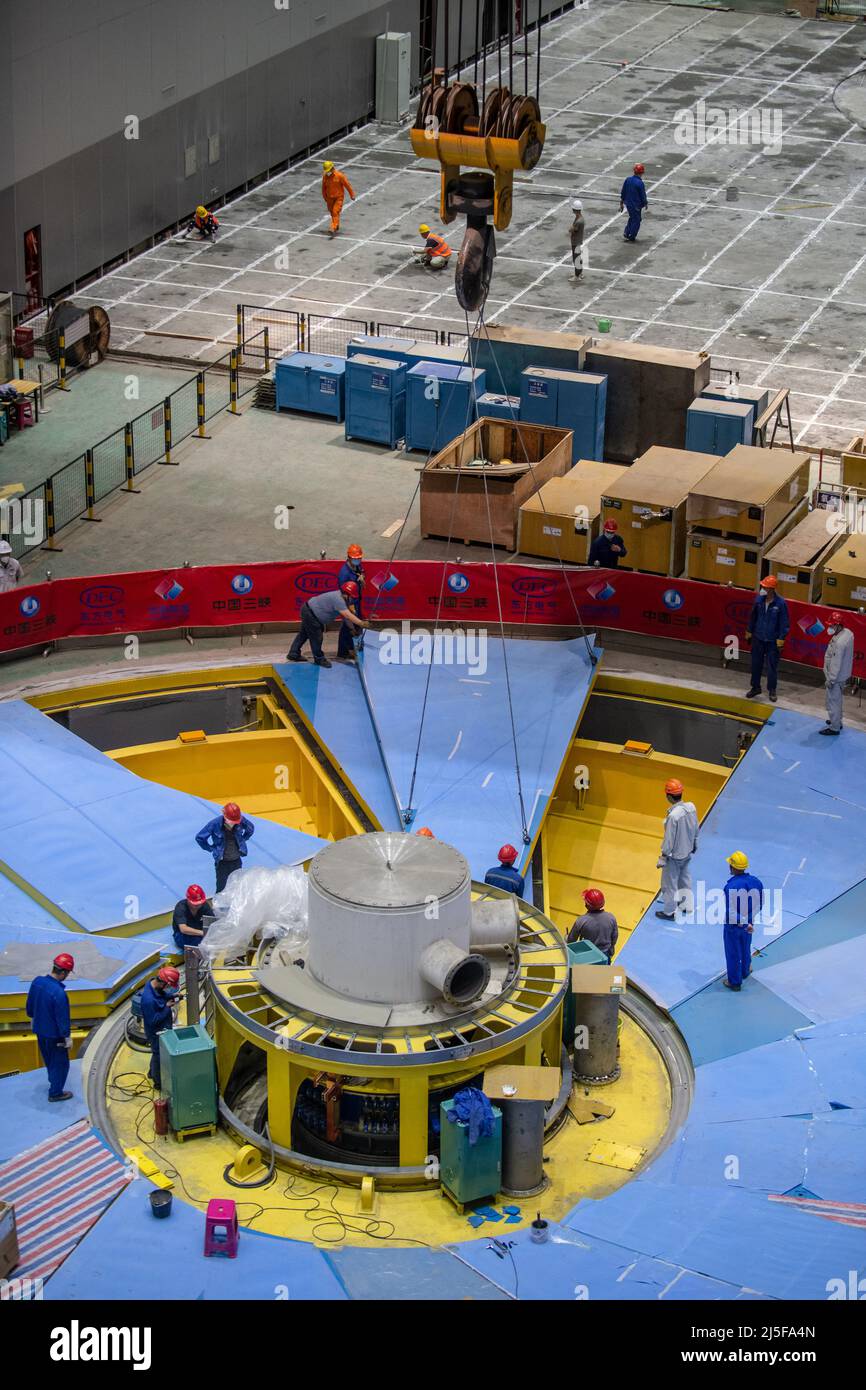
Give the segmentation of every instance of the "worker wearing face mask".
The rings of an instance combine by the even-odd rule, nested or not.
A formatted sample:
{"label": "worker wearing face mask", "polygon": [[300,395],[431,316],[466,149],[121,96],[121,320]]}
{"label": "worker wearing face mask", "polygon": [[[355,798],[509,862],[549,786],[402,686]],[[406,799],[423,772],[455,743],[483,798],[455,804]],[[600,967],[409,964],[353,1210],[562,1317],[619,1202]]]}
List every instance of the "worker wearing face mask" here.
{"label": "worker wearing face mask", "polygon": [[822,735],[837,736],[842,730],[843,696],[844,688],[852,674],[854,651],[854,633],[845,627],[842,613],[835,610],[831,614],[827,630],[830,640],[825,652],[824,663],[825,688],[827,714],[826,727],[820,731]]}
{"label": "worker wearing face mask", "polygon": [[242,868],[242,861],[248,853],[246,841],[255,833],[254,823],[244,816],[236,803],[228,802],[218,816],[209,821],[197,835],[196,840],[200,847],[210,853],[214,859],[216,876],[216,892],[222,892],[231,874]]}
{"label": "worker wearing face mask", "polygon": [[22,574],[21,566],[13,555],[11,546],[8,541],[2,540],[0,544],[0,593],[11,591],[20,581]]}
{"label": "worker wearing face mask", "polygon": [[[363,618],[362,609],[363,592],[366,578],[363,568],[363,550],[358,544],[350,544],[347,549],[346,559],[338,573],[338,588],[353,581],[358,587],[358,597],[349,604],[350,611],[359,619]],[[353,660],[355,655],[354,635],[356,631],[349,622],[343,621],[339,630],[337,656],[339,660]]]}
{"label": "worker wearing face mask", "polygon": [[775,575],[768,575],[761,581],[760,591],[754,602],[745,638],[751,641],[751,685],[745,696],[750,699],[760,695],[763,670],[766,663],[768,696],[771,702],[776,703],[779,657],[790,627],[789,612],[784,598],[777,594],[777,580]]}

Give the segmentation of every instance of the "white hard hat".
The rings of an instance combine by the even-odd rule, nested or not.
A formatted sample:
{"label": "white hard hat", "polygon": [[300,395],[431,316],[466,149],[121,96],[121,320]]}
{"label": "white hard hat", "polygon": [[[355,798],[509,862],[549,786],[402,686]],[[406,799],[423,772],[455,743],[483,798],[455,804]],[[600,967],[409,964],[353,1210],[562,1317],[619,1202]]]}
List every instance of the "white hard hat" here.
{"label": "white hard hat", "polygon": [[8,555],[12,553],[12,548],[9,542],[0,539],[0,555]]}
{"label": "white hard hat", "polygon": [[571,206],[573,211],[577,212],[582,211],[582,202],[577,199],[573,199]]}

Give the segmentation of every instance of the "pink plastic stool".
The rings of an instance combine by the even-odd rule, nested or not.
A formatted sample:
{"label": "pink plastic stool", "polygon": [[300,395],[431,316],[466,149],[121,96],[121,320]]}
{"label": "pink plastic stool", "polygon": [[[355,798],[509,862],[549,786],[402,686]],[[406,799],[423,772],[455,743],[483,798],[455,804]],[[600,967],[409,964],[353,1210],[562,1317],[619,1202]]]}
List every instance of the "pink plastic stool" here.
{"label": "pink plastic stool", "polygon": [[23,399],[16,402],[17,422],[19,430],[25,427],[31,427],[34,423],[34,416],[33,405],[30,400]]}
{"label": "pink plastic stool", "polygon": [[207,1207],[204,1252],[205,1256],[221,1255],[234,1259],[237,1255],[239,1234],[235,1200],[229,1199],[210,1199]]}

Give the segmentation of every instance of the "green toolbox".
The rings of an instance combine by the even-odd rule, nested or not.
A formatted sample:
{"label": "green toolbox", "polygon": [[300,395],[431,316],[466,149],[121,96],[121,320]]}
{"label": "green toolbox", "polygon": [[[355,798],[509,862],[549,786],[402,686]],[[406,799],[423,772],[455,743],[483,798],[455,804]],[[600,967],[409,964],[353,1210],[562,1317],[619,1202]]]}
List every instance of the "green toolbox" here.
{"label": "green toolbox", "polygon": [[453,1106],[453,1099],[440,1104],[440,1182],[445,1193],[461,1208],[465,1204],[487,1197],[493,1197],[498,1193],[501,1181],[502,1147],[502,1114],[500,1109],[493,1105],[494,1131],[489,1137],[480,1137],[474,1145],[469,1144],[469,1125],[459,1121],[452,1123],[447,1117]]}
{"label": "green toolbox", "polygon": [[[590,941],[582,940],[568,944],[569,969],[576,965],[608,964],[607,956]],[[576,1012],[574,994],[571,989],[571,980],[565,999],[562,1016],[563,1024],[563,1040],[570,1051],[574,1039]]]}
{"label": "green toolbox", "polygon": [[215,1044],[201,1024],[166,1030],[159,1035],[162,1090],[169,1096],[169,1120],[172,1129],[177,1132],[189,1129],[215,1125],[217,1120],[217,1093]]}

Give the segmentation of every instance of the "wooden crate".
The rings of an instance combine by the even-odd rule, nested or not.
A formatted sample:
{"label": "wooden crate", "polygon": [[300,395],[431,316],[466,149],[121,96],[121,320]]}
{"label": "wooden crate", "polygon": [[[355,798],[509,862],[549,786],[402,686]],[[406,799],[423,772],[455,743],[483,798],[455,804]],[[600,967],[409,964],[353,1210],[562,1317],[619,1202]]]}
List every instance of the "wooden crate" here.
{"label": "wooden crate", "polygon": [[844,537],[844,542],[825,563],[822,590],[822,602],[831,607],[862,610],[866,605],[866,538],[861,533]]}
{"label": "wooden crate", "polygon": [[690,528],[686,552],[686,574],[689,578],[753,589],[757,589],[760,581],[768,571],[767,554],[806,514],[808,503],[806,498],[785,518],[775,532],[763,542],[750,538],[733,538],[721,536],[711,531]]}
{"label": "wooden crate", "polygon": [[583,369],[586,347],[591,341],[589,335],[542,330],[535,328],[485,324],[474,333],[471,352],[473,366],[487,370],[487,390],[520,396],[522,372],[529,366],[539,366],[569,370]]}
{"label": "wooden crate", "polygon": [[689,492],[719,460],[716,456],[690,451],[653,446],[629,467],[602,498],[602,524],[609,519],[616,519],[628,553],[619,567],[676,577],[682,574],[685,562],[686,536],[686,506]]}
{"label": "wooden crate", "polygon": [[605,457],[613,461],[631,464],[636,457],[655,445],[672,448],[685,448],[686,411],[710,380],[710,357],[702,353],[688,352],[629,341],[596,338],[586,352],[585,369],[608,377],[605,434]]}
{"label": "wooden crate", "polygon": [[598,535],[602,495],[617,483],[620,476],[631,471],[623,466],[591,460],[580,460],[568,473],[547,482],[519,508],[518,551],[523,554],[566,561],[570,563],[588,564],[590,542]]}
{"label": "wooden crate", "polygon": [[[484,417],[435,456],[420,471],[420,521],[422,536],[450,536],[466,545],[474,541],[491,544],[491,530],[493,543],[515,551],[519,508],[544,483],[571,470],[572,431]],[[478,457],[491,461],[491,467],[475,469],[465,466]]]}
{"label": "wooden crate", "polygon": [[866,439],[862,436],[855,436],[841,454],[841,484],[866,490]]}
{"label": "wooden crate", "polygon": [[845,533],[838,530],[839,512],[816,509],[810,512],[777,543],[767,550],[765,557],[769,572],[777,578],[777,592],[783,597],[809,603],[820,602],[825,564],[845,540]]}
{"label": "wooden crate", "polygon": [[783,521],[807,496],[811,458],[808,452],[738,445],[714,466],[690,492],[686,511],[689,528],[713,532],[720,536],[765,542],[776,532]]}

